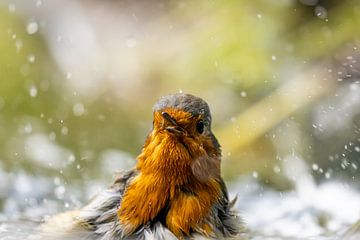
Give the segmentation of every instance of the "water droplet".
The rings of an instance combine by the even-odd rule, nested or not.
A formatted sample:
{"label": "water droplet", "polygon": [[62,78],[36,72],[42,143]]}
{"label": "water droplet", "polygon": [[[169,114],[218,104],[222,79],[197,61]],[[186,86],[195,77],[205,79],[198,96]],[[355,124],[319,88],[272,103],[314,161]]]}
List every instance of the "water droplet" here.
{"label": "water droplet", "polygon": [[312,168],[315,172],[316,171],[320,168],[319,167],[318,165],[314,163],[313,165],[312,163]]}
{"label": "water droplet", "polygon": [[34,63],[35,62],[35,58],[34,54],[29,54],[27,57],[28,62],[30,63]]}
{"label": "water droplet", "polygon": [[56,185],[60,185],[61,181],[59,177],[54,177],[54,184]]}
{"label": "water droplet", "polygon": [[34,34],[38,31],[38,26],[37,22],[33,21],[31,21],[27,24],[26,29],[27,33],[31,35]]}
{"label": "water droplet", "polygon": [[56,140],[56,133],[55,132],[51,132],[49,135],[49,139],[53,141]]}
{"label": "water droplet", "polygon": [[34,85],[32,85],[29,90],[29,92],[30,96],[34,98],[35,97],[37,96],[38,91],[36,86]]}
{"label": "water droplet", "polygon": [[22,50],[23,45],[22,41],[19,39],[18,38],[15,42],[15,46],[17,54],[19,51],[20,53],[21,48]]}
{"label": "water droplet", "polygon": [[81,103],[76,103],[73,107],[73,114],[76,116],[82,116],[85,112],[85,108],[83,104]]}
{"label": "water droplet", "polygon": [[355,170],[357,170],[358,167],[357,166],[355,163],[351,163],[352,168]]}
{"label": "water droplet", "polygon": [[127,47],[132,48],[136,47],[137,43],[137,42],[136,38],[132,37],[128,37],[126,40],[126,43]]}
{"label": "water droplet", "polygon": [[71,79],[72,77],[72,73],[68,72],[66,74],[66,79]]}
{"label": "water droplet", "polygon": [[245,91],[241,91],[240,95],[242,96],[240,97],[247,97],[247,92]]}
{"label": "water droplet", "polygon": [[24,132],[28,134],[30,134],[31,133],[33,128],[32,127],[31,123],[27,123],[24,127]]}
{"label": "water droplet", "polygon": [[65,126],[64,125],[61,129],[61,134],[66,135],[68,134],[68,128]]}
{"label": "water droplet", "polygon": [[259,14],[258,12],[257,17],[259,19],[263,18],[262,17],[262,14]]}
{"label": "water droplet", "polygon": [[270,58],[274,61],[278,60],[276,59],[278,58],[274,55]]}
{"label": "water droplet", "polygon": [[322,19],[326,19],[327,17],[327,11],[324,7],[320,6],[316,6],[315,9],[315,14],[318,18]]}
{"label": "water droplet", "polygon": [[255,170],[252,174],[253,178],[258,178],[258,174]]}
{"label": "water droplet", "polygon": [[8,9],[10,13],[14,13],[16,10],[16,5],[12,3],[11,2],[8,6]]}
{"label": "water droplet", "polygon": [[54,190],[56,196],[58,199],[62,199],[63,198],[66,191],[66,190],[65,186],[62,185],[58,186],[56,189],[55,187],[55,192]]}
{"label": "water droplet", "polygon": [[276,173],[280,173],[281,169],[279,166],[275,165],[273,168],[273,171]]}
{"label": "water droplet", "polygon": [[68,158],[68,163],[70,163],[74,162],[76,158],[75,159],[75,155],[71,154],[70,154]]}
{"label": "water droplet", "polygon": [[37,0],[36,3],[36,7],[38,7],[42,6],[43,2],[42,0]]}
{"label": "water droplet", "polygon": [[62,37],[61,35],[57,35],[56,40],[57,42],[61,42],[63,38]]}
{"label": "water droplet", "polygon": [[359,146],[355,146],[354,150],[357,152],[360,152],[360,147]]}

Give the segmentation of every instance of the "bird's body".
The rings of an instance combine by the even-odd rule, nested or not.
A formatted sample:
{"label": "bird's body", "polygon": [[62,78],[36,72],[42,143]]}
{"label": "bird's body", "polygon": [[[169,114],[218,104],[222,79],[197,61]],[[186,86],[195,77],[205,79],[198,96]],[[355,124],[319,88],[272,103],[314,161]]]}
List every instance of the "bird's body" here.
{"label": "bird's body", "polygon": [[[221,155],[220,146],[211,130],[211,116],[207,103],[201,99],[188,94],[174,94],[160,99],[154,106],[154,113],[153,130],[148,136],[138,160],[136,168],[130,171],[121,173],[110,188],[97,196],[87,205],[80,210],[56,216],[44,226],[44,233],[51,232],[55,224],[66,226],[67,230],[61,231],[62,239],[70,239],[76,235],[75,239],[100,239],[104,240],[121,239],[220,239],[236,237],[240,233],[241,225],[238,217],[231,209],[232,205],[229,201],[226,187],[220,175],[220,161]],[[64,217],[69,224],[61,224]]]}

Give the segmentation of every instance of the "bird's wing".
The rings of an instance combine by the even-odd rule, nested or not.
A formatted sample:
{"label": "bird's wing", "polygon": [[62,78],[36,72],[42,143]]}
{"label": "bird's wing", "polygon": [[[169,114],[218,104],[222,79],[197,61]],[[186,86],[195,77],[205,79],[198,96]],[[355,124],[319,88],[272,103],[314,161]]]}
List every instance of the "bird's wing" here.
{"label": "bird's wing", "polygon": [[221,187],[222,193],[220,201],[214,204],[212,208],[212,212],[210,222],[214,229],[217,236],[222,236],[228,238],[238,237],[246,232],[244,225],[241,219],[238,215],[236,211],[233,210],[233,206],[236,200],[236,197],[234,200],[230,201],[228,196],[228,192],[224,181],[220,178],[219,182]]}
{"label": "bird's wing", "polygon": [[56,215],[41,226],[41,231],[39,239],[100,239],[104,240],[117,239],[121,239],[121,227],[117,218],[117,210],[126,187],[133,177],[137,175],[137,171],[134,170],[119,172],[116,177],[115,181],[111,187],[97,195],[85,206],[81,209]]}

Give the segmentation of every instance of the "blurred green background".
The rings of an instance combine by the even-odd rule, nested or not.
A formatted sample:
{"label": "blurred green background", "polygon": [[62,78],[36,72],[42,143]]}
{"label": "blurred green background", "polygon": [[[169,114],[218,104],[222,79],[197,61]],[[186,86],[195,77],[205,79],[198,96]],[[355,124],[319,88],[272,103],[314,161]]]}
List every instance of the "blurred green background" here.
{"label": "blurred green background", "polygon": [[[244,176],[250,176],[279,190],[293,189],[300,163],[318,182],[336,179],[346,184],[359,186],[360,142],[360,50],[360,2],[356,0],[333,0],[179,1],[79,0],[75,1],[17,0],[3,0],[0,6],[0,209],[12,209],[6,199],[17,194],[30,193],[36,189],[49,189],[60,200],[73,188],[82,189],[89,185],[93,188],[83,195],[82,190],[71,204],[76,204],[76,199],[85,199],[100,187],[111,182],[113,171],[133,167],[152,122],[152,106],[160,96],[181,91],[200,96],[208,102],[212,110],[214,131],[223,148],[223,175],[228,182]],[[49,196],[47,190],[42,190],[40,196]]]}

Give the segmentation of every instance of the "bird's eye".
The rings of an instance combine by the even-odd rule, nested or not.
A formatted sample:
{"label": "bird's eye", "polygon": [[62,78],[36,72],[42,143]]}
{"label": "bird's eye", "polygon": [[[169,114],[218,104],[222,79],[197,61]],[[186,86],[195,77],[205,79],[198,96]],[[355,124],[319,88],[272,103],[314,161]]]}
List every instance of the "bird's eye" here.
{"label": "bird's eye", "polygon": [[196,130],[197,128],[198,133],[202,134],[204,131],[204,122],[201,120],[199,120],[196,125]]}

